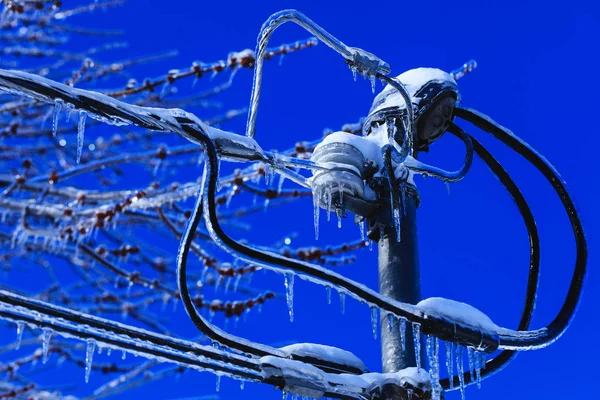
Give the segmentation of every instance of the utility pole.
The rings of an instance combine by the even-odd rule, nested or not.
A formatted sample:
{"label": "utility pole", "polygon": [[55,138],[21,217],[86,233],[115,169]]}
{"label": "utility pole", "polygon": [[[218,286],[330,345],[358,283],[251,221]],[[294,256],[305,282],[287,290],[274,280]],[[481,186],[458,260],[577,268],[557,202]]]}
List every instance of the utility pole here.
{"label": "utility pole", "polygon": [[[400,230],[401,240],[398,242],[389,199],[389,191],[384,192],[382,196],[382,206],[374,218],[369,220],[369,238],[378,239],[378,265],[379,291],[382,295],[401,302],[416,304],[421,300],[421,289],[418,247],[416,212],[419,204],[418,192],[415,186],[406,183],[402,183],[405,187],[405,198],[403,205]],[[382,373],[393,373],[409,367],[416,367],[417,363],[415,355],[413,333],[409,322],[402,330],[399,318],[393,318],[391,329],[389,327],[388,314],[381,313],[380,317],[381,333]],[[381,399],[390,400],[418,399],[418,391],[412,392],[408,395],[407,388],[392,385],[388,386],[383,385]],[[404,339],[400,333],[404,331]]]}
{"label": "utility pole", "polygon": [[[405,203],[405,212],[401,220],[401,241],[397,240],[396,230],[392,223],[383,229],[383,237],[380,237],[378,244],[378,260],[379,290],[382,295],[401,302],[416,304],[421,300],[420,271],[419,262],[417,232],[416,212],[418,204],[418,192],[412,188],[407,191]],[[412,330],[408,325],[403,346],[399,326],[399,320],[394,318],[392,329],[388,329],[388,315],[381,313],[380,318],[382,327],[381,332],[382,365],[384,373],[396,372],[404,368],[417,366],[414,351]]]}

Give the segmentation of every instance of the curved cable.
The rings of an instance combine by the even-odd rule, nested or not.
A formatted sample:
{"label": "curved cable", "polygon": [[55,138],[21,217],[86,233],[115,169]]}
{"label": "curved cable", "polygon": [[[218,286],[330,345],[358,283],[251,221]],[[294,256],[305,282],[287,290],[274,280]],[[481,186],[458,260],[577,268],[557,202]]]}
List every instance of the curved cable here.
{"label": "curved cable", "polygon": [[348,63],[355,65],[359,69],[373,76],[379,73],[387,74],[391,71],[389,65],[376,57],[359,49],[353,48],[346,45],[303,14],[295,10],[284,10],[271,15],[263,25],[259,34],[256,52],[255,70],[246,130],[246,135],[253,138],[255,134],[257,112],[261,94],[263,65],[265,55],[270,38],[276,29],[283,24],[289,22],[294,22],[316,36],[320,40],[345,58]]}
{"label": "curved cable", "polygon": [[[376,77],[395,88],[401,95],[406,105],[407,115],[406,128],[407,134],[405,134],[405,143],[408,138],[408,155],[413,157],[414,151],[414,136],[416,133],[416,122],[414,116],[414,110],[411,96],[401,81],[396,78],[392,78],[382,74],[377,74]],[[390,138],[390,144],[394,139]],[[405,147],[403,142],[403,148]]]}
{"label": "curved cable", "polygon": [[416,173],[424,174],[438,178],[439,178],[447,182],[455,182],[461,180],[468,172],[472,164],[473,154],[473,145],[470,136],[465,133],[462,129],[453,123],[448,126],[447,130],[456,136],[464,142],[466,149],[465,158],[462,166],[459,170],[453,171],[447,171],[421,162],[413,158],[405,160],[404,164],[408,169]]}
{"label": "curved cable", "polygon": [[[212,192],[211,198],[214,206],[214,198],[217,180],[206,177],[218,177],[218,159],[215,146],[210,139],[206,136],[204,145],[206,156],[205,167],[202,184],[191,215],[186,225],[182,235],[177,256],[177,280],[181,298],[188,315],[196,327],[205,335],[224,346],[244,353],[248,353],[258,357],[271,356],[286,358],[290,356],[281,350],[254,342],[245,339],[225,332],[205,319],[197,310],[190,295],[187,280],[187,258],[197,228],[202,216],[203,205],[206,201],[206,192]],[[294,359],[312,364],[326,372],[338,373],[342,372],[358,374],[363,373],[360,369],[330,361],[292,355]]]}
{"label": "curved cable", "polygon": [[[220,226],[216,209],[215,199],[218,176],[218,164],[216,152],[212,143],[208,141],[205,148],[206,164],[202,186],[204,217],[209,234],[215,243],[229,252],[235,252],[237,257],[250,263],[281,272],[290,270],[315,283],[329,285],[393,314],[406,318],[410,321],[420,324],[424,334],[432,334],[443,340],[459,342],[491,352],[498,348],[498,338],[493,334],[453,323],[424,313],[411,305],[392,300],[366,287],[327,269],[302,261],[290,259],[277,254],[256,249],[237,242],[227,235]],[[190,129],[185,125],[183,129]]]}
{"label": "curved cable", "polygon": [[[508,192],[518,209],[527,229],[530,247],[530,256],[528,280],[525,302],[518,330],[528,330],[534,309],[539,279],[540,259],[540,244],[538,232],[534,217],[528,204],[518,187],[509,175],[495,158],[476,139],[469,135],[475,152],[484,162]],[[481,372],[481,378],[490,377],[502,369],[516,357],[517,352],[505,350],[492,359],[486,362],[485,368]],[[468,371],[463,374],[463,383],[467,385],[475,383],[471,378],[471,373]],[[450,389],[450,378],[440,380],[440,385],[446,390]],[[456,389],[460,387],[460,380],[457,374],[453,379],[452,387]]]}
{"label": "curved cable", "polygon": [[533,350],[542,348],[554,342],[564,333],[571,323],[580,302],[587,269],[587,244],[581,223],[575,206],[567,190],[566,185],[555,168],[542,156],[529,145],[506,128],[498,124],[487,116],[474,110],[465,108],[455,108],[455,115],[473,124],[479,128],[489,133],[522,156],[544,175],[558,195],[567,213],[573,231],[576,247],[576,259],[572,278],[566,298],[560,310],[552,322],[545,327],[537,330],[523,332],[507,331],[499,333],[502,348],[512,350]]}

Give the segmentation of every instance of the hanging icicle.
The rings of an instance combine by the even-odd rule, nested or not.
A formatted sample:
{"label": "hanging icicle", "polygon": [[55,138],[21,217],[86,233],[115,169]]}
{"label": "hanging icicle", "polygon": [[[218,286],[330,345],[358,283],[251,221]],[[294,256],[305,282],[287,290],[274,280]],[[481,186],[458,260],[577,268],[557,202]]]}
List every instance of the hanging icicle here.
{"label": "hanging icicle", "polygon": [[63,101],[59,99],[57,99],[54,104],[52,130],[53,137],[56,137],[58,129],[58,123],[63,103]]}
{"label": "hanging icicle", "polygon": [[339,292],[340,303],[341,311],[342,314],[345,314],[345,293],[343,292]]}
{"label": "hanging icicle", "polygon": [[363,219],[358,223],[359,227],[361,236],[361,241],[365,242],[365,220]]}
{"label": "hanging icicle", "polygon": [[289,313],[290,322],[294,322],[294,313],[293,309],[294,295],[294,274],[290,273],[285,273],[285,277],[286,299]]}
{"label": "hanging icicle", "polygon": [[331,288],[330,286],[326,286],[327,302],[329,306],[331,303]]}
{"label": "hanging icicle", "polygon": [[216,378],[216,385],[215,389],[217,393],[218,392],[220,391],[221,375],[217,375]]}
{"label": "hanging icicle", "polygon": [[401,221],[402,215],[401,217],[400,209],[396,206],[393,210],[393,214],[394,224],[396,232],[396,236],[397,242],[401,242]]}
{"label": "hanging icicle", "polygon": [[53,331],[49,328],[43,328],[42,339],[43,358],[42,359],[43,364],[47,363],[48,358],[50,343],[51,339],[53,335]]}
{"label": "hanging icicle", "polygon": [[332,199],[332,186],[328,186],[325,193],[326,197],[327,209],[327,222],[329,222],[331,217]]}
{"label": "hanging icicle", "polygon": [[475,375],[474,377],[475,369],[475,360],[474,355],[475,357],[474,351],[471,347],[467,347],[468,365],[470,374],[471,382],[475,382]]}
{"label": "hanging icicle", "polygon": [[[85,363],[85,383],[88,383],[92,367],[94,352],[95,352],[96,342],[92,339],[88,339],[87,342],[86,354]],[[123,355],[125,355],[125,352],[123,352]]]}
{"label": "hanging icicle", "polygon": [[339,208],[336,208],[337,223],[337,227],[340,228],[342,227],[342,221],[343,213],[343,209]]}
{"label": "hanging icicle", "polygon": [[484,352],[477,352],[476,355],[477,361],[476,376],[477,386],[479,390],[481,387],[481,369],[485,369],[485,365],[487,360],[487,354]]}
{"label": "hanging icicle", "polygon": [[435,379],[435,384],[437,396],[438,399],[440,399],[442,390],[441,389],[439,385],[440,376],[439,357],[439,339],[436,337],[434,341],[434,353]]}
{"label": "hanging icicle", "polygon": [[388,313],[387,315],[388,327],[389,332],[392,333],[393,331],[393,324],[395,317],[392,313]]}
{"label": "hanging icicle", "polygon": [[79,112],[79,117],[77,135],[77,163],[79,164],[81,159],[84,142],[85,124],[87,115],[85,111],[81,110]]}
{"label": "hanging icicle", "polygon": [[405,351],[406,347],[406,319],[401,317],[399,320],[399,330],[400,334],[401,346],[402,351]]}
{"label": "hanging icicle", "polygon": [[454,373],[453,369],[454,363],[454,356],[453,343],[451,342],[446,342],[445,344],[446,356],[446,366],[449,378],[450,390],[454,390],[454,382],[453,377]]}
{"label": "hanging icicle", "polygon": [[280,175],[280,176],[277,189],[277,193],[280,194],[283,188],[283,183],[284,185],[285,179],[286,179],[284,175]]}
{"label": "hanging icicle", "polygon": [[413,339],[415,355],[418,371],[420,371],[421,367],[421,353],[420,332],[420,324],[412,322]]}
{"label": "hanging icicle", "polygon": [[374,339],[377,339],[377,332],[378,326],[377,328],[378,312],[378,308],[374,306],[371,306],[370,310],[371,318],[371,325]]}
{"label": "hanging icicle", "polygon": [[22,340],[23,333],[25,325],[25,323],[21,321],[18,321],[17,324],[17,338],[16,347],[14,347],[18,350],[20,348]]}
{"label": "hanging icicle", "polygon": [[465,400],[465,383],[464,378],[463,355],[463,346],[457,344],[455,348],[455,356],[457,368],[457,372],[459,377],[461,396],[462,400]]}
{"label": "hanging icicle", "polygon": [[319,204],[320,190],[317,188],[315,188],[313,194],[313,204],[314,210],[313,208],[314,218],[315,240],[318,240],[319,234],[319,217],[320,209]]}

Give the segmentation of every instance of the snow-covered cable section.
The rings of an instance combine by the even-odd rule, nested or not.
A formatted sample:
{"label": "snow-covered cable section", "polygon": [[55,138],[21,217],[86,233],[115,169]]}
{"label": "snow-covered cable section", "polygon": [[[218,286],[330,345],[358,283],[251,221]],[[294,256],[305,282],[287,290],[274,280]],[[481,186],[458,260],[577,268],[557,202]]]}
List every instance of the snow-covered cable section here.
{"label": "snow-covered cable section", "polygon": [[395,373],[382,374],[378,373],[368,373],[360,375],[346,374],[330,374],[310,365],[293,360],[268,356],[260,359],[265,379],[276,377],[285,381],[284,394],[284,399],[288,394],[304,396],[311,398],[318,398],[335,395],[347,398],[363,399],[370,398],[376,393],[380,393],[383,385],[392,384],[407,391],[419,390],[420,391],[430,391],[430,375],[425,370],[414,367],[404,369]]}
{"label": "snow-covered cable section", "polygon": [[423,300],[416,305],[416,308],[429,315],[433,316],[459,324],[476,328],[490,332],[498,332],[500,329],[488,316],[474,307],[468,304],[448,299],[436,297]]}
{"label": "snow-covered cable section", "polygon": [[363,361],[352,353],[335,347],[308,343],[299,343],[293,345],[285,346],[280,349],[288,355],[288,357],[298,356],[308,358],[313,358],[324,361],[330,361],[335,360],[337,364],[347,365],[364,372],[369,371]]}

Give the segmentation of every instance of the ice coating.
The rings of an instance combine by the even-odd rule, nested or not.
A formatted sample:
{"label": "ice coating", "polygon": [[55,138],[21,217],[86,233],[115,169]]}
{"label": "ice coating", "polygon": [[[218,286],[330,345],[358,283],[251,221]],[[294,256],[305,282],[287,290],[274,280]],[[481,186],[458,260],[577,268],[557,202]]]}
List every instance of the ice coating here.
{"label": "ice coating", "polygon": [[406,382],[416,387],[430,387],[430,375],[425,370],[414,367],[407,368],[394,373],[366,373],[361,375],[347,374],[329,374],[311,365],[288,359],[267,356],[260,359],[263,370],[264,378],[279,377],[284,378],[286,385],[284,391],[296,395],[318,398],[323,397],[327,392],[331,392],[352,397],[359,395],[363,397],[374,388],[380,387],[385,383],[393,383],[401,386]]}
{"label": "ice coating", "polygon": [[[379,171],[383,166],[383,157],[382,148],[386,145],[390,144],[386,126],[383,125],[373,129],[368,136],[362,136],[356,135],[346,132],[340,131],[332,133],[324,138],[315,148],[314,152],[323,147],[329,145],[336,143],[346,144],[354,147],[361,152],[365,159],[374,161]],[[414,186],[413,173],[411,173],[407,181]],[[399,152],[401,148],[396,142],[391,143]],[[407,160],[414,164],[412,157],[408,156]],[[352,168],[348,165],[344,165],[345,168]]]}
{"label": "ice coating", "polygon": [[340,131],[339,132],[335,132],[325,137],[324,140],[315,147],[315,152],[322,147],[334,143],[345,143],[355,147],[364,155],[366,159],[375,160],[373,161],[381,160],[381,148],[376,141],[373,140],[368,137],[363,137],[346,132]]}
{"label": "ice coating", "polygon": [[[412,98],[413,104],[418,105],[422,99],[415,95],[426,83],[431,81],[448,82],[455,82],[453,77],[448,73],[442,70],[435,68],[426,68],[422,67],[409,70],[396,77],[401,81]],[[392,104],[401,107],[405,106],[405,101],[399,92],[390,85],[386,86],[375,99],[373,106],[369,114],[377,111]]]}
{"label": "ice coating", "polygon": [[169,109],[138,106],[126,103],[100,93],[71,87],[34,74],[18,71],[0,70],[0,91],[20,96],[24,96],[55,105],[53,120],[53,135],[58,129],[58,115],[62,109],[63,104],[67,104],[67,116],[72,111],[76,110],[85,111],[86,115],[96,120],[113,125],[134,125],[150,129],[175,132],[194,143],[199,143],[196,137],[183,129],[184,125],[200,127],[214,141],[220,153],[223,157],[233,161],[250,158],[259,158],[262,154],[262,150],[254,139],[213,128],[204,123],[194,115],[180,109]]}
{"label": "ice coating", "polygon": [[464,326],[476,328],[488,332],[497,333],[500,329],[488,316],[474,307],[468,304],[448,299],[435,297],[423,300],[416,305],[416,308],[429,315],[457,323]]}
{"label": "ice coating", "polygon": [[328,361],[334,361],[337,363],[353,367],[362,371],[369,371],[363,361],[352,353],[351,352],[334,347],[323,345],[308,343],[299,343],[283,347],[280,349],[290,356],[295,355],[303,357],[311,357],[319,360]]}

